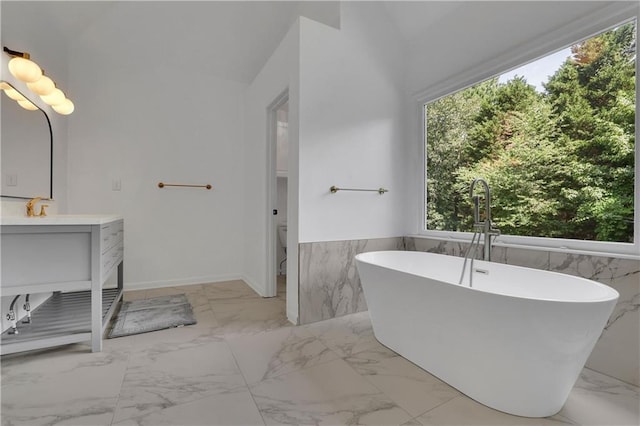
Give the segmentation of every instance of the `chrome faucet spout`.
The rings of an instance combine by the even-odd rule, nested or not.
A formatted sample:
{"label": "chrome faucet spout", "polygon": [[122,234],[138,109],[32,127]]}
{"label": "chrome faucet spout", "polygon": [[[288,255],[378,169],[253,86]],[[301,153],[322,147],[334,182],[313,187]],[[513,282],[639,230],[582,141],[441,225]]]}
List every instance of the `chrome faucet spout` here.
{"label": "chrome faucet spout", "polygon": [[[480,178],[475,178],[472,182],[470,188],[470,196],[474,201],[475,210],[474,215],[475,220],[477,225],[481,224],[485,225],[486,223],[491,221],[491,193],[490,188],[488,184],[484,179]],[[484,193],[484,199],[485,221],[481,222],[479,220],[479,199],[474,195],[475,187],[478,183],[482,184]]]}
{"label": "chrome faucet spout", "polygon": [[[491,260],[491,237],[499,235],[499,230],[493,227],[491,212],[491,191],[487,182],[481,178],[475,178],[471,183],[469,193],[474,205],[474,227],[480,230],[484,235],[484,260],[489,261]],[[480,220],[479,196],[474,195],[476,184],[482,184],[484,195],[484,221]]]}
{"label": "chrome faucet spout", "polygon": [[472,197],[474,205],[474,225],[480,223],[479,203],[479,196],[473,196],[472,194]]}

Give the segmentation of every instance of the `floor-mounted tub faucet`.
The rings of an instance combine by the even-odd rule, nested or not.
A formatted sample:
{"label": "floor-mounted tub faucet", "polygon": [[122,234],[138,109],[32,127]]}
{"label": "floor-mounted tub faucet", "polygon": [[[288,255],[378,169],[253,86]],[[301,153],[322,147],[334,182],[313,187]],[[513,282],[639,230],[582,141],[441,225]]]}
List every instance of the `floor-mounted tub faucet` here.
{"label": "floor-mounted tub faucet", "polygon": [[[471,184],[469,192],[474,204],[474,227],[479,230],[484,234],[484,261],[491,261],[491,255],[492,237],[497,237],[500,233],[499,229],[493,227],[491,215],[491,192],[488,184],[483,178],[475,178]],[[480,207],[479,196],[474,195],[475,188],[478,183],[482,184],[484,193],[484,209],[485,217],[484,221],[480,221]]]}

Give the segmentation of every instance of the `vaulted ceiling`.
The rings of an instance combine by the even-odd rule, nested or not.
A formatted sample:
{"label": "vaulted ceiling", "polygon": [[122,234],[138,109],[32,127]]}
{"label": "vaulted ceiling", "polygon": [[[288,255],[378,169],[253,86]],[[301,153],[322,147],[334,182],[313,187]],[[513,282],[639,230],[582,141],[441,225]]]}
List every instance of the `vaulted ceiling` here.
{"label": "vaulted ceiling", "polygon": [[[85,37],[104,52],[111,42],[115,49],[124,47],[139,50],[143,59],[146,52],[150,57],[157,57],[165,52],[172,52],[174,61],[196,58],[196,64],[205,64],[207,71],[222,77],[245,83],[251,82],[270,56],[298,16],[303,16],[334,27],[340,28],[340,2],[336,1],[1,1],[0,5],[2,21],[2,33],[16,33],[15,26],[27,25],[69,46],[74,40]],[[532,1],[377,1],[386,12],[391,23],[408,48],[422,52],[435,50],[433,46],[456,31],[456,22],[462,25],[470,32],[477,34],[483,55],[492,55],[491,47],[501,50],[500,41],[482,39],[482,28],[503,28],[510,34],[525,39],[540,30],[537,26],[540,20],[527,20],[526,16],[532,13],[545,16],[543,11]],[[599,1],[557,1],[549,5],[557,8],[577,8],[586,12],[608,3]],[[115,30],[107,31],[110,40],[104,40],[104,32],[92,37],[91,28],[100,26],[106,20]],[[468,55],[477,50],[473,40],[467,40]],[[557,25],[552,15],[542,20],[552,26]],[[517,18],[504,21],[502,14]],[[115,57],[118,52],[108,52]]]}
{"label": "vaulted ceiling", "polygon": [[[119,28],[112,34],[114,49],[125,43],[140,50],[141,55],[163,51],[172,52],[179,58],[181,53],[196,58],[200,56],[210,64],[219,64],[218,68],[207,70],[223,77],[246,83],[251,82],[297,18],[302,16],[339,28],[340,16],[339,3],[330,1],[117,1],[3,1],[0,3],[2,20],[2,33],[10,34],[16,25],[26,25],[69,46],[77,38],[85,37],[92,27],[100,26],[103,21],[117,22]],[[99,45],[111,40],[90,40]]]}

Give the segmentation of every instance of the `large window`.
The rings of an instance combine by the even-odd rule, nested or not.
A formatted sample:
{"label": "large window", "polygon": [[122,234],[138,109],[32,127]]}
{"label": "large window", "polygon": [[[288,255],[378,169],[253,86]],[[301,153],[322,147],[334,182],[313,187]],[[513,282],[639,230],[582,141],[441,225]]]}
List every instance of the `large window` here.
{"label": "large window", "polygon": [[510,72],[425,104],[426,183],[425,230],[464,232],[473,230],[472,204],[469,195],[469,183],[476,177],[483,177],[491,186],[493,220],[502,233],[507,235],[621,243],[634,243],[634,186],[638,180],[635,175],[636,97],[636,21],[631,21]]}

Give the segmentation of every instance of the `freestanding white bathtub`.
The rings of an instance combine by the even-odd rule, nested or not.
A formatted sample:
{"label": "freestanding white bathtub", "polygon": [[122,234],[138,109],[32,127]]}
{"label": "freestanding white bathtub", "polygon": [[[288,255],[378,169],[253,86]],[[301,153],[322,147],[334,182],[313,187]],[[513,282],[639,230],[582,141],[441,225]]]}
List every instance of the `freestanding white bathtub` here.
{"label": "freestanding white bathtub", "polygon": [[563,274],[482,261],[474,261],[472,289],[468,285],[469,261],[465,281],[458,285],[463,263],[463,258],[430,253],[402,251],[382,251],[358,254],[356,261],[376,338],[383,344],[480,403],[511,414],[530,417],[543,417],[555,414],[562,408],[584,365],[611,314],[619,295],[614,289],[593,281]]}

